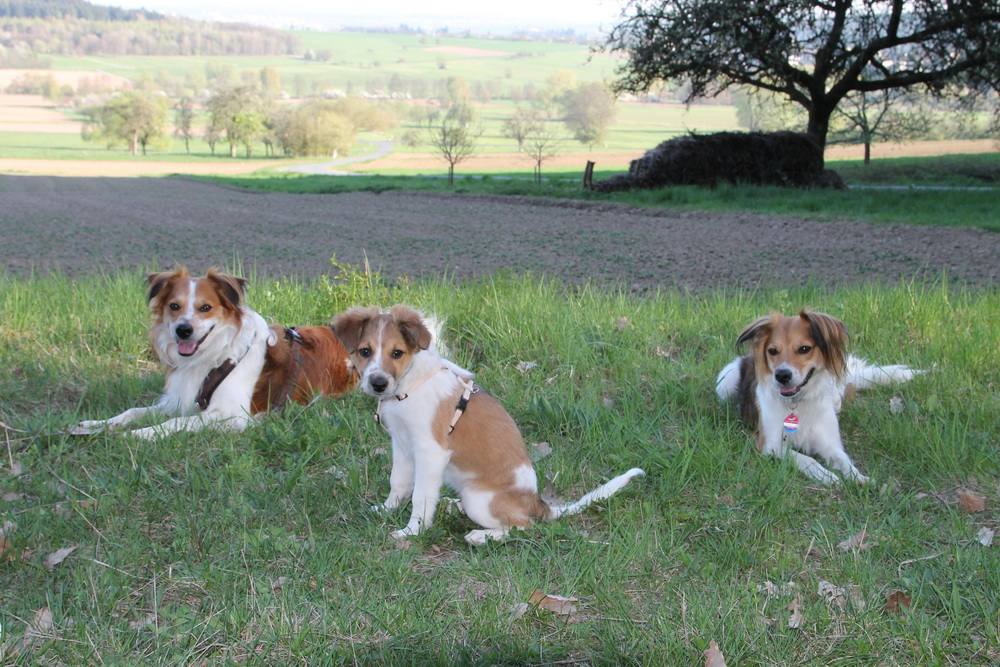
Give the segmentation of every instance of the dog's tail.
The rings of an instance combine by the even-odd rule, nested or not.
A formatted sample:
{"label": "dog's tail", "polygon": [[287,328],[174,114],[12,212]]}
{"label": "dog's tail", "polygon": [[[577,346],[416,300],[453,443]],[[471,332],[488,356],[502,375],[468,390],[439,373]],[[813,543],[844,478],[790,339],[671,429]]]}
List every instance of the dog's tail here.
{"label": "dog's tail", "polygon": [[884,366],[873,364],[862,358],[850,354],[846,361],[847,371],[845,377],[846,384],[852,385],[857,389],[864,389],[879,385],[907,382],[925,371],[913,369],[906,365],[892,365]]}
{"label": "dog's tail", "polygon": [[561,517],[580,513],[591,504],[597,501],[609,498],[627,485],[632,478],[646,475],[641,468],[634,468],[616,477],[585,495],[575,502],[567,505],[549,507],[549,519],[555,519]]}
{"label": "dog's tail", "polygon": [[741,371],[741,363],[742,359],[738,357],[719,372],[716,381],[716,392],[721,400],[726,400],[731,398],[737,394],[739,387]]}

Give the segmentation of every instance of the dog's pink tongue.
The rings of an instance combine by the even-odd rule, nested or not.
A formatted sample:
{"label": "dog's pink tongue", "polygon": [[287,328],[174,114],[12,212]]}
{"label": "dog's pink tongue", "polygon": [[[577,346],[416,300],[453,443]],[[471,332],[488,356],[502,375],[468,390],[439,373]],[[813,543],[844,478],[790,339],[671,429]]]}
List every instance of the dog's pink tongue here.
{"label": "dog's pink tongue", "polygon": [[197,343],[194,341],[179,341],[178,344],[178,352],[183,356],[187,356],[192,354],[196,351]]}

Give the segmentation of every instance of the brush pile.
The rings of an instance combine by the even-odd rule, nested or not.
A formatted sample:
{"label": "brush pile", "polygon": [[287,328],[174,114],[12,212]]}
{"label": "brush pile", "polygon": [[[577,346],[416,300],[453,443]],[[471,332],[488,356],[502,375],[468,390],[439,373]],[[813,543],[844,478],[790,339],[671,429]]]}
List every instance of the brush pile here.
{"label": "brush pile", "polygon": [[692,134],[665,141],[641,157],[631,162],[628,174],[618,175],[593,183],[593,190],[608,192],[637,188],[654,189],[670,185],[698,185],[714,187],[721,182],[806,188],[827,187],[842,189],[846,187],[835,172],[823,169],[823,151],[812,137],[804,133],[782,131],[773,133],[755,132],[725,132],[702,135]]}

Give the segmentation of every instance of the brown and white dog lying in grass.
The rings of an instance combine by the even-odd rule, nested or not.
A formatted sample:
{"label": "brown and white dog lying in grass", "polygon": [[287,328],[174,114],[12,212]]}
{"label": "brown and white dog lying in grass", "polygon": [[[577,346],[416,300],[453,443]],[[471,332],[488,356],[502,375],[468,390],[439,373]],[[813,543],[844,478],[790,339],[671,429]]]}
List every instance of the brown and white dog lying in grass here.
{"label": "brown and white dog lying in grass", "polygon": [[869,481],[857,469],[844,449],[837,416],[846,393],[876,385],[908,381],[921,372],[904,365],[883,366],[873,365],[858,357],[846,355],[847,329],[840,320],[825,314],[803,310],[796,316],[769,315],[752,322],[738,335],[737,346],[748,341],[750,353],[731,362],[718,374],[716,391],[721,400],[733,398],[739,403],[743,420],[756,428],[756,449],[762,454],[778,457],[790,456],[804,474],[826,484],[838,483],[838,477],[813,457],[820,457],[846,478],[862,483]]}
{"label": "brown and white dog lying in grass", "polygon": [[148,276],[150,310],[153,317],[150,336],[152,346],[166,370],[165,386],[158,402],[152,406],[133,408],[106,420],[82,421],[73,433],[88,434],[122,426],[152,415],[171,418],[149,427],[128,431],[132,435],[149,438],[182,431],[195,431],[208,427],[240,432],[254,421],[253,415],[278,407],[289,399],[304,404],[316,394],[342,395],[356,384],[347,353],[328,326],[313,326],[288,329],[270,325],[244,303],[246,280],[210,269],[204,277],[192,277],[184,267]]}
{"label": "brown and white dog lying in grass", "polygon": [[526,528],[537,520],[548,520],[582,511],[592,502],[610,497],[643,471],[635,467],[567,506],[549,507],[538,495],[537,478],[518,427],[496,399],[472,384],[472,373],[442,358],[434,346],[434,335],[419,313],[399,304],[383,315],[378,308],[356,308],[336,316],[331,326],[349,352],[360,379],[361,390],[379,399],[378,417],[392,437],[390,491],[383,508],[392,510],[412,500],[412,514],[405,527],[391,534],[396,540],[415,535],[432,524],[444,484],[458,491],[463,511],[482,528],[466,534],[466,542],[483,545],[488,539],[502,540],[513,527]]}

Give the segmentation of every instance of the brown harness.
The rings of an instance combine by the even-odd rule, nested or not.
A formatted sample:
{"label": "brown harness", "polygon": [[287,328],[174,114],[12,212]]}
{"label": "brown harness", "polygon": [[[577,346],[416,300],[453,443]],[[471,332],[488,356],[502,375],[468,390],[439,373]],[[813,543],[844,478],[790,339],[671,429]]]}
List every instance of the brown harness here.
{"label": "brown harness", "polygon": [[[293,326],[284,330],[285,337],[290,343],[294,367],[288,381],[278,392],[270,404],[270,410],[275,410],[282,407],[295,390],[302,369],[303,359],[301,348],[304,342],[301,336]],[[230,358],[208,373],[195,400],[200,410],[206,411],[216,390],[242,359],[236,361]]]}
{"label": "brown harness", "polygon": [[271,411],[277,410],[283,407],[296,388],[299,377],[301,373],[303,363],[302,346],[304,342],[300,334],[296,331],[294,327],[284,329],[285,339],[289,341],[293,363],[293,369],[289,376],[288,380],[272,399],[270,406]]}
{"label": "brown harness", "polygon": [[[465,381],[455,373],[455,377],[464,388],[463,393],[456,405],[456,410],[450,422],[448,432],[449,436],[454,430],[457,423],[468,407],[469,400],[474,393],[478,393],[480,387],[476,387],[472,381]],[[411,387],[409,392],[404,394],[391,397],[399,401],[405,400],[421,385],[439,372],[446,371],[454,373],[450,368],[443,366],[432,371],[421,378]],[[391,399],[388,398],[384,399],[380,399],[374,416],[377,423],[382,424],[381,412],[384,401]]]}
{"label": "brown harness", "polygon": [[208,407],[212,397],[218,387],[235,368],[237,364],[232,359],[228,359],[219,366],[213,369],[208,373],[203,382],[200,390],[196,398],[196,402],[200,410],[205,411]]}

